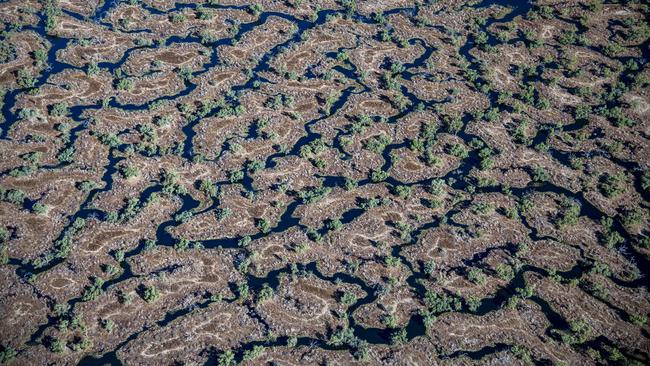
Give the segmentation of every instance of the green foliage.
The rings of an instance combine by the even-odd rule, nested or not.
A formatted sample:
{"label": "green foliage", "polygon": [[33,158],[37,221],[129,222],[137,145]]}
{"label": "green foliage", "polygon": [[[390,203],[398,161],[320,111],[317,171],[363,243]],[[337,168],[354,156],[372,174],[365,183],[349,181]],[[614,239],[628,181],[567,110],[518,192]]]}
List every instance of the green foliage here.
{"label": "green foliage", "polygon": [[167,195],[171,196],[172,195],[183,195],[187,194],[187,188],[177,183],[178,178],[178,174],[173,171],[164,171],[162,175],[162,192]]}
{"label": "green foliage", "polygon": [[358,187],[358,183],[356,180],[346,177],[345,179],[344,188],[349,191],[354,189]]}
{"label": "green foliage", "polygon": [[64,149],[57,155],[57,159],[62,163],[69,163],[73,161],[73,156],[75,152],[75,150],[74,146],[70,146],[70,147]]}
{"label": "green foliage", "polygon": [[634,324],[641,327],[645,326],[645,325],[647,322],[647,316],[639,314],[630,314],[629,317],[629,321]]}
{"label": "green foliage", "polygon": [[174,219],[179,222],[184,223],[190,220],[193,216],[193,212],[191,211],[184,211],[180,213],[179,213],[174,216]]}
{"label": "green foliage", "polygon": [[435,196],[440,196],[445,193],[445,189],[446,185],[445,181],[442,179],[433,179],[430,185],[430,192]]}
{"label": "green foliage", "polygon": [[31,166],[23,166],[21,167],[15,168],[10,171],[9,174],[12,177],[21,177],[26,176],[33,173],[35,170],[35,168]]}
{"label": "green foliage", "polygon": [[219,355],[217,363],[218,366],[235,366],[237,363],[235,359],[235,355],[233,351],[231,350],[227,350],[225,351]]}
{"label": "green foliage", "polygon": [[614,58],[620,55],[625,51],[625,47],[622,45],[616,42],[610,42],[604,46],[602,50],[605,55],[611,58]]}
{"label": "green foliage", "polygon": [[68,115],[70,113],[69,110],[67,103],[63,102],[61,103],[57,103],[51,106],[50,113],[51,117],[64,117]]}
{"label": "green foliage", "polygon": [[291,348],[296,347],[297,343],[298,343],[298,339],[296,337],[292,336],[291,336],[287,338],[287,347]]}
{"label": "green foliage", "polygon": [[[235,42],[256,43],[250,27],[271,28],[259,18],[268,2],[251,3],[231,9],[214,0],[169,9],[163,17],[169,30],[197,43],[199,62],[185,62],[176,66],[147,56],[141,68],[129,64],[106,71],[98,66],[113,64],[119,55],[90,56],[72,69],[84,80],[107,81],[112,92],[77,106],[78,84],[52,77],[49,62],[61,47],[87,52],[101,43],[97,35],[70,35],[57,25],[63,13],[56,0],[41,0],[37,9],[23,3],[5,23],[0,44],[0,63],[11,63],[8,84],[0,90],[0,100],[18,125],[4,132],[10,142],[30,145],[6,154],[5,185],[27,190],[0,188],[0,197],[10,217],[19,208],[27,220],[53,219],[63,230],[37,246],[45,251],[26,255],[19,245],[26,235],[20,222],[0,226],[0,263],[27,285],[40,285],[51,265],[72,266],[65,259],[93,234],[82,230],[120,227],[157,199],[159,187],[164,195],[152,215],[163,215],[178,239],[158,245],[150,229],[112,253],[116,261],[99,260],[100,276],[119,282],[147,258],[174,248],[173,257],[191,257],[202,244],[182,237],[195,238],[204,213],[216,242],[227,241],[226,264],[237,268],[228,281],[235,298],[227,298],[228,287],[204,290],[207,307],[239,306],[252,312],[276,306],[269,303],[291,294],[296,281],[327,277],[342,290],[335,295],[340,303],[333,310],[339,327],[319,337],[327,340],[327,349],[348,349],[357,361],[379,362],[367,343],[356,337],[352,311],[369,297],[353,283],[377,269],[385,271],[371,281],[386,330],[380,332],[394,346],[408,342],[407,324],[422,319],[430,336],[438,314],[468,309],[474,316],[495,305],[523,310],[543,300],[547,287],[537,281],[526,283],[531,270],[557,288],[577,286],[608,304],[619,305],[609,281],[639,283],[643,271],[634,260],[620,269],[607,256],[644,255],[648,249],[646,193],[650,193],[650,175],[637,160],[644,146],[627,138],[630,133],[644,141],[638,97],[650,86],[643,51],[650,28],[642,15],[649,7],[637,0],[607,3],[607,9],[626,9],[628,15],[602,19],[602,1],[588,1],[566,7],[560,3],[534,5],[516,21],[506,23],[499,9],[445,25],[430,18],[441,11],[435,1],[416,2],[414,12],[379,7],[358,13],[356,0],[301,6],[301,0],[287,0],[285,5],[296,9],[270,57],[263,49],[239,60],[237,50],[221,41],[224,31]],[[374,31],[389,54],[371,60],[382,69],[373,71],[352,45],[330,45],[327,55],[337,55],[311,66],[290,62],[325,17],[327,28],[366,23],[370,17],[377,23]],[[533,241],[512,247],[511,239],[495,238],[490,231],[499,222],[524,230],[561,240],[583,222],[603,247],[586,250],[567,276],[553,265],[530,262],[538,254]],[[74,301],[97,301],[108,284],[93,276],[75,292],[80,298],[55,305],[43,338],[35,340],[53,352],[89,351],[90,343]],[[592,331],[589,318],[549,332],[595,363],[633,364],[636,351]],[[33,189],[33,182],[68,168],[97,180],[76,182],[79,212],[67,216],[58,208],[47,214],[53,188]],[[278,343],[275,335],[207,353],[218,365],[265,362],[266,347],[277,347],[291,331],[284,329]],[[454,237],[458,245],[480,238],[499,255],[449,266],[447,243],[426,254],[436,231]],[[145,54],[179,41],[135,30],[135,17],[114,18],[116,30]],[[170,72],[181,87],[197,83],[199,94],[157,97],[124,93]],[[268,233],[284,231],[284,252],[274,253],[279,278],[259,286],[266,267]],[[358,226],[357,213],[378,224],[363,235],[373,249],[362,255],[341,241]],[[31,46],[32,59],[16,60],[21,26],[29,32],[44,25],[49,35]],[[539,352],[511,340],[499,357],[515,363],[533,363]],[[409,293],[425,303],[417,314],[393,313],[391,300]],[[618,313],[634,331],[644,333],[648,315],[631,305]],[[312,82],[328,84],[312,98],[318,111],[307,111],[310,102],[294,86]],[[448,292],[450,270],[466,278],[470,290],[485,286],[488,291]],[[135,289],[145,302],[152,303],[162,296],[155,285]],[[164,169],[158,185],[151,180],[150,170],[182,163],[182,176]],[[441,34],[429,45],[406,28],[415,26]],[[160,287],[169,271],[165,266],[140,278]],[[116,324],[102,314],[89,314],[94,326],[111,332]],[[222,91],[219,74],[234,66],[239,73]],[[542,36],[540,24],[557,18],[564,26]],[[500,52],[519,48],[527,58],[507,61]],[[345,255],[326,269],[318,271],[328,253]],[[115,291],[121,304],[131,302],[131,286]],[[64,97],[32,97],[43,83],[43,92],[58,89]],[[0,363],[16,357],[16,350],[3,343]],[[311,339],[289,336],[286,346],[309,345]],[[459,50],[478,48],[450,60],[445,49]],[[429,58],[424,66],[411,63],[423,49]],[[621,169],[601,175],[609,158]],[[125,10],[149,13],[135,0]],[[246,211],[266,205],[269,212],[251,216]],[[264,104],[258,117],[242,118],[248,107],[253,112]],[[567,162],[572,169],[568,178],[556,169]],[[334,191],[348,199],[330,206]],[[252,13],[239,20],[226,18],[240,11]],[[109,190],[112,181],[133,190]],[[568,189],[576,199],[555,199]],[[57,142],[54,150],[45,148],[49,136]],[[596,59],[579,58],[581,48]],[[356,40],[361,47],[368,44],[359,33]],[[603,36],[594,26],[609,26]],[[108,150],[109,164],[98,159]],[[574,100],[561,100],[565,89]],[[559,310],[572,321],[569,308]],[[202,93],[213,86],[218,95]],[[544,226],[548,217],[557,230]],[[162,210],[181,203],[183,209]],[[142,179],[123,182],[141,174]],[[224,23],[223,31],[212,26]]]}
{"label": "green foliage", "polygon": [[0,200],[11,203],[16,205],[23,206],[24,202],[27,198],[26,193],[19,189],[12,189],[6,190],[0,187]]}
{"label": "green foliage", "polygon": [[384,150],[392,141],[392,139],[384,134],[380,134],[371,138],[367,140],[365,144],[365,148],[369,150],[378,154],[382,154]]}
{"label": "green foliage", "polygon": [[244,351],[243,357],[243,361],[251,361],[256,359],[260,357],[264,354],[265,347],[261,345],[256,345],[250,350],[248,350]]}
{"label": "green foliage", "polygon": [[532,177],[533,181],[538,182],[545,182],[549,180],[549,175],[545,168],[540,166],[534,166],[532,169]]}
{"label": "green foliage", "polygon": [[57,339],[53,339],[50,344],[49,349],[51,352],[56,353],[62,353],[65,351],[66,347],[65,343],[63,340]]}
{"label": "green foliage", "polygon": [[185,81],[189,81],[191,80],[193,76],[193,72],[191,68],[187,67],[183,67],[178,70],[178,74],[181,79]]}
{"label": "green foliage", "polygon": [[289,95],[279,94],[275,96],[268,99],[265,104],[266,107],[277,111],[281,109],[283,106],[287,108],[292,108],[294,104],[294,97]]}
{"label": "green foliage", "polygon": [[190,246],[191,242],[188,239],[184,238],[180,238],[174,245],[174,249],[178,251],[184,251],[190,248]]}
{"label": "green foliage", "polygon": [[48,206],[40,202],[35,202],[32,207],[32,211],[37,214],[43,214],[47,212],[48,210]]}
{"label": "green foliage", "polygon": [[312,204],[317,202],[321,200],[325,197],[330,193],[332,189],[328,187],[307,187],[298,193],[299,198],[301,199],[303,203],[308,204]]}
{"label": "green foliage", "polygon": [[219,221],[223,220],[229,216],[232,215],[232,211],[231,209],[226,207],[227,208],[220,208],[215,211],[215,214],[216,216]]}
{"label": "green foliage", "polygon": [[199,186],[199,190],[200,190],[209,197],[216,198],[218,193],[218,189],[215,185],[211,180],[205,180],[205,179],[200,182]]}
{"label": "green foliage", "polygon": [[458,143],[460,144],[455,144],[449,149],[449,153],[453,156],[463,159],[467,158],[469,155],[469,153],[465,146],[465,145]]}
{"label": "green foliage", "polygon": [[399,221],[394,223],[395,226],[397,230],[399,230],[401,239],[406,242],[410,242],[412,239],[411,233],[413,232],[413,227],[405,221]]}
{"label": "green foliage", "polygon": [[349,132],[352,134],[359,134],[365,132],[366,128],[372,125],[373,121],[371,117],[367,115],[363,114],[357,117],[356,117],[352,124],[351,124],[349,128]]}
{"label": "green foliage", "polygon": [[424,301],[429,310],[435,314],[441,313],[445,312],[456,311],[460,310],[462,305],[460,299],[450,296],[444,293],[441,294],[435,291],[431,290],[427,290],[425,296]]}
{"label": "green foliage", "polygon": [[463,129],[463,124],[462,120],[460,116],[455,115],[453,116],[446,116],[444,119],[444,124],[447,132],[451,134],[456,134],[461,131],[462,127]]}
{"label": "green foliage", "polygon": [[13,347],[9,346],[5,346],[1,352],[0,350],[0,364],[3,364],[8,363],[14,359],[16,357],[17,353],[15,349]]}
{"label": "green foliage", "polygon": [[481,299],[475,296],[470,296],[466,301],[468,308],[471,312],[476,312],[480,306],[482,301]]}
{"label": "green foliage", "polygon": [[343,345],[352,345],[356,343],[357,339],[352,328],[344,327],[345,328],[340,328],[336,331],[331,334],[327,344],[331,346],[339,347]]}
{"label": "green foliage", "polygon": [[620,172],[620,173],[612,175],[608,174],[603,175],[601,179],[600,188],[602,192],[605,196],[609,198],[613,198],[621,194],[625,189],[625,185],[627,181],[627,177],[624,172]]}
{"label": "green foliage", "polygon": [[8,63],[16,59],[16,47],[5,39],[4,41],[0,42],[0,63]]}
{"label": "green foliage", "polygon": [[264,284],[257,294],[256,301],[257,303],[261,303],[265,302],[269,300],[274,296],[274,292],[272,288],[267,284]]}
{"label": "green foliage", "polygon": [[24,69],[21,69],[17,71],[16,76],[16,80],[18,87],[25,89],[28,89],[33,88],[36,86],[37,78],[33,76],[30,72]]}
{"label": "green foliage", "polygon": [[327,226],[328,229],[334,231],[340,231],[343,226],[343,224],[340,219],[336,218],[328,221]]}
{"label": "green foliage", "polygon": [[377,170],[372,170],[370,173],[370,181],[374,183],[378,183],[383,181],[387,179],[390,175],[387,171],[384,171],[380,169],[375,169]]}
{"label": "green foliage", "polygon": [[257,17],[264,11],[264,8],[262,4],[256,3],[248,6],[248,11],[252,14]]}
{"label": "green foliage", "polygon": [[556,225],[560,228],[567,226],[571,226],[577,224],[581,209],[579,205],[575,202],[568,199],[566,199],[561,202],[561,209],[557,216],[555,221]]}
{"label": "green foliage", "polygon": [[555,330],[555,333],[559,335],[563,343],[571,345],[584,343],[591,338],[592,330],[588,323],[579,319],[578,321],[573,321],[569,323],[569,331],[563,331]]}
{"label": "green foliage", "polygon": [[258,172],[264,169],[264,164],[265,163],[260,160],[251,160],[247,162],[246,167],[249,172],[253,174]]}
{"label": "green foliage", "polygon": [[248,246],[252,241],[251,237],[249,236],[243,236],[238,242],[238,246],[244,248]]}
{"label": "green foliage", "polygon": [[349,306],[353,304],[357,301],[357,297],[353,293],[347,292],[343,292],[340,297],[340,302],[344,305]]}
{"label": "green foliage", "polygon": [[411,195],[412,191],[413,190],[411,186],[403,185],[398,185],[393,187],[393,193],[400,197],[401,198],[405,199],[409,197]]}
{"label": "green foliage", "polygon": [[494,210],[492,204],[483,202],[478,202],[480,203],[473,204],[472,207],[473,211],[478,215],[486,215],[492,213]]}
{"label": "green foliage", "polygon": [[0,265],[4,265],[8,263],[9,261],[9,256],[7,252],[7,249],[5,244],[0,244]]}
{"label": "green foliage", "polygon": [[395,331],[391,334],[391,344],[394,345],[399,345],[406,344],[408,340],[407,332],[406,328],[402,328]]}
{"label": "green foliage", "polygon": [[169,18],[169,20],[173,23],[177,24],[185,22],[187,19],[186,15],[182,13],[176,12],[177,13],[172,13]]}
{"label": "green foliage", "polygon": [[482,270],[479,268],[473,268],[468,271],[467,278],[472,282],[479,285],[482,285],[486,283],[486,277]]}
{"label": "green foliage", "polygon": [[235,171],[230,171],[228,174],[228,178],[230,182],[234,184],[235,183],[240,182],[243,180],[244,176],[244,172],[240,170],[233,170]]}
{"label": "green foliage", "polygon": [[518,359],[522,361],[522,363],[527,364],[533,364],[533,359],[530,350],[524,346],[515,345],[511,347],[510,352]]}
{"label": "green foliage", "polygon": [[644,213],[638,208],[625,211],[621,218],[622,223],[627,229],[632,230],[637,226],[641,224],[645,217]]}
{"label": "green foliage", "polygon": [[39,151],[34,151],[22,155],[21,157],[26,161],[32,164],[37,164],[38,162],[42,157],[43,153]]}
{"label": "green foliage", "polygon": [[141,295],[143,300],[147,302],[147,303],[151,303],[154,302],[159,299],[161,295],[159,289],[152,285],[150,286],[145,286],[143,290]]}
{"label": "green foliage", "polygon": [[530,137],[529,137],[527,133],[528,125],[528,121],[524,120],[522,120],[517,127],[514,132],[513,137],[514,141],[519,144],[528,145],[532,142]]}
{"label": "green foliage", "polygon": [[397,319],[394,315],[390,314],[386,314],[382,319],[382,323],[388,328],[396,328],[397,326]]}
{"label": "green foliage", "polygon": [[399,257],[391,256],[386,256],[384,260],[387,266],[392,267],[397,267],[401,264],[401,260]]}
{"label": "green foliage", "polygon": [[104,280],[98,277],[96,277],[91,285],[86,288],[82,296],[81,300],[85,302],[94,300],[101,295],[103,291],[102,287],[104,283]]}
{"label": "green foliage", "polygon": [[117,82],[116,86],[117,90],[130,91],[134,88],[134,84],[133,80],[129,79],[121,79]]}
{"label": "green foliage", "polygon": [[97,63],[90,61],[86,66],[86,74],[89,76],[93,76],[99,74],[99,73],[101,70],[97,64]]}
{"label": "green foliage", "polygon": [[500,264],[496,266],[495,271],[498,277],[503,280],[508,282],[512,280],[514,277],[514,272],[513,267],[507,264],[501,263]]}
{"label": "green foliage", "polygon": [[247,300],[250,296],[250,292],[248,284],[244,282],[237,284],[237,292],[236,290],[239,299],[243,301]]}
{"label": "green foliage", "polygon": [[113,256],[114,258],[117,262],[121,262],[124,261],[125,257],[125,250],[123,249],[118,249],[113,252]]}
{"label": "green foliage", "polygon": [[139,174],[139,170],[134,166],[131,165],[127,165],[120,168],[120,172],[123,177],[123,178],[127,179],[138,176]]}
{"label": "green foliage", "polygon": [[261,219],[257,219],[256,225],[260,232],[267,234],[271,229],[270,223],[264,218],[259,218]]}
{"label": "green foliage", "polygon": [[103,134],[103,133],[97,135],[99,140],[101,143],[110,147],[113,148],[117,147],[123,143],[119,137],[114,134]]}

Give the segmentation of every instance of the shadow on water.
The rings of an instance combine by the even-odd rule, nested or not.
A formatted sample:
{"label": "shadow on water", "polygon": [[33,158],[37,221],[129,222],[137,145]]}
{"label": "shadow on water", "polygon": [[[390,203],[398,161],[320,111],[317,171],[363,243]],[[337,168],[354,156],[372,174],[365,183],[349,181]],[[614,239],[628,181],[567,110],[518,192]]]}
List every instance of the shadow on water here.
{"label": "shadow on water", "polygon": [[[313,22],[278,12],[262,12],[254,22],[242,24],[234,38],[238,39],[267,22],[270,17],[287,20],[296,25],[297,31],[286,41],[276,45],[261,56],[249,79],[243,84],[231,88],[237,94],[254,89],[256,82],[269,82],[258,74],[271,70],[270,63],[283,49],[301,41],[304,32],[325,23],[328,17],[341,11],[321,10]],[[389,344],[393,329],[367,328],[356,323],[353,315],[359,307],[376,302],[378,291],[357,276],[340,272],[326,277],[313,262],[298,266],[298,271],[311,273],[319,279],[331,283],[342,282],[359,286],[365,295],[349,307],[349,324],[357,338],[371,344]],[[323,136],[313,129],[320,122],[344,108],[351,96],[365,93],[370,90],[361,79],[356,65],[346,60],[344,66],[338,65],[333,68],[355,84],[343,90],[331,107],[330,112],[304,123],[305,134],[287,152],[273,154],[267,157],[265,166],[268,170],[276,167],[276,158],[299,155],[301,148]],[[508,285],[499,290],[493,297],[484,299],[474,312],[464,309],[459,312],[481,316],[499,309],[525,285],[524,274],[531,272],[546,276],[548,271],[525,264]],[[111,191],[118,164],[125,158],[117,156],[117,149],[112,149],[102,177],[103,187],[92,189],[76,213],[70,217],[68,228],[76,219],[100,216],[106,213],[91,207],[93,200],[99,193]],[[49,69],[37,78],[36,88],[46,84],[49,77],[65,70],[80,68],[58,61],[55,54],[67,47],[71,40],[47,36],[42,18],[33,29],[52,44],[48,54]],[[423,231],[437,227],[441,222],[435,221],[416,228],[413,242],[392,247],[391,254],[401,260],[412,272],[405,281],[420,298],[426,294],[426,288],[419,282],[426,277],[419,267],[409,262],[401,251],[409,245],[414,245]],[[530,192],[551,192],[569,197],[581,203],[581,214],[597,221],[604,215],[582,195],[548,183],[541,185],[512,190],[514,196],[521,197]],[[481,28],[484,32],[493,23],[506,23],[532,9],[532,3],[528,1],[500,0],[484,0],[472,7],[480,9],[498,5],[512,9],[502,18],[488,20]],[[426,64],[436,49],[419,38],[408,39],[409,44],[422,46],[423,52],[412,61],[405,63],[401,77],[409,81],[418,76],[428,77],[427,73],[416,70]],[[145,111],[153,102],[170,101],[191,94],[198,85],[186,80],[182,90],[173,95],[162,96],[143,104],[123,104],[111,99],[109,106],[127,111]],[[113,350],[99,357],[87,356],[78,365],[121,365],[116,352],[154,326],[150,326],[130,335]],[[19,95],[27,90],[17,89],[6,93],[2,112],[5,119],[0,138],[7,139],[12,126],[19,121],[13,110]],[[442,178],[450,182],[453,189],[464,189],[468,185],[464,178],[479,162],[476,152],[472,153],[459,167]],[[78,123],[70,132],[71,137],[65,148],[73,147],[80,133],[88,128],[88,122],[82,119],[85,112],[100,109],[101,104],[85,105],[70,108],[72,120]],[[296,200],[287,205],[276,226],[269,233],[280,233],[295,227],[307,229],[294,214],[302,203]],[[265,284],[276,290],[279,285],[280,276],[291,273],[295,269],[287,267],[268,272],[263,278],[247,274],[247,282],[251,289],[258,290]],[[220,108],[215,108],[206,115],[191,119],[181,130],[185,136],[182,156],[190,160],[194,155],[193,140],[196,135],[195,128],[202,119],[217,114]],[[431,108],[440,101],[421,99],[402,85],[400,90],[410,103],[400,114],[390,117],[388,122],[392,123],[421,107]],[[540,297],[533,296],[529,299],[538,305],[553,327],[563,329],[568,326],[567,321]],[[476,361],[489,354],[506,350],[511,346],[501,343],[474,351],[458,351],[445,356],[447,358],[468,357]],[[172,246],[178,241],[168,231],[181,224],[174,218],[159,225],[156,231],[156,240],[159,245]],[[217,48],[232,42],[229,37],[207,44],[212,50],[209,61],[193,74],[199,77],[220,64]],[[163,327],[197,309],[209,307],[210,301],[204,301],[166,314],[155,326]],[[42,273],[62,263],[65,259],[56,259],[40,269],[11,258],[10,263],[18,266],[16,273],[23,277],[30,273]],[[412,339],[426,334],[423,316],[414,313],[406,324],[407,338]],[[205,248],[238,249],[241,237],[209,239],[201,242]],[[104,2],[90,19],[112,30],[113,24],[103,22],[104,17],[120,2],[113,0]],[[124,65],[134,51],[162,45],[132,47],[116,62],[103,62],[98,65],[112,72]],[[101,289],[106,290],[135,276],[128,262],[123,261],[121,275],[104,283]],[[384,160],[382,170],[389,171],[393,164],[391,151],[408,147],[406,141],[388,145],[381,155]],[[182,204],[174,215],[197,210],[201,203],[188,194],[178,196]],[[639,266],[644,277],[648,275],[650,264],[644,256],[633,250],[628,250],[626,255]],[[176,3],[170,10],[164,11],[142,4],[143,8],[153,15],[164,15],[187,8],[194,9],[196,4]],[[347,349],[329,345],[323,339],[300,337],[297,345],[314,346],[326,349]],[[171,36],[164,42],[165,47],[175,44],[200,43],[199,36]],[[470,54],[475,45],[468,40],[458,51],[471,63],[471,68],[478,69],[477,59]],[[345,178],[336,176],[319,176],[324,186],[332,188],[345,186]],[[366,212],[359,207],[341,213],[340,219],[343,224],[352,222]],[[568,271],[558,273],[563,279],[578,278],[591,267],[576,265]],[[287,337],[281,337],[272,342],[262,341],[251,342],[241,346],[240,351],[251,349],[254,345],[286,345]],[[639,183],[641,169],[637,163],[629,163],[608,157],[635,174]],[[32,342],[37,341],[46,329],[54,325],[57,319],[51,317],[31,337]],[[390,177],[385,182],[391,185],[429,185],[433,178],[411,183],[404,183]],[[142,192],[139,199],[141,203],[162,188],[154,184]],[[566,166],[570,164],[570,157],[565,153],[551,150],[552,156]],[[392,9],[383,13],[389,15],[403,12],[414,15],[418,12],[416,7]],[[628,282],[612,278],[616,283],[636,288],[644,284],[642,279]],[[247,173],[242,183],[245,190],[254,191],[253,178]],[[464,264],[477,263],[490,254],[486,251],[476,255]],[[125,254],[126,259],[139,254],[145,249],[142,244]],[[216,9],[246,9],[241,5],[209,5]],[[457,134],[466,142],[478,137],[467,133],[464,128]],[[371,18],[356,14],[353,19],[366,24],[375,24]],[[534,140],[538,143],[545,140],[550,132],[545,130],[537,134]],[[566,131],[581,129],[584,121],[562,127]],[[524,221],[534,240],[540,239],[536,230]],[[614,227],[629,241],[630,237],[619,223]],[[489,33],[488,44],[496,45],[497,39]],[[257,233],[250,237],[254,240],[269,234]],[[305,76],[309,79],[318,77],[308,70]],[[373,183],[366,179],[359,182],[360,186]],[[201,212],[216,208],[218,204],[214,203]],[[59,169],[65,165],[59,164],[45,169]],[[490,250],[513,250],[509,246]],[[68,303],[73,306],[81,300],[73,299]],[[78,18],[78,14],[67,11],[68,15]],[[256,138],[256,132],[251,130],[250,137]],[[334,145],[339,151],[344,152],[342,146]],[[489,188],[478,188],[477,194]],[[447,220],[453,216],[453,211],[447,214]],[[341,130],[337,137],[344,135]]]}

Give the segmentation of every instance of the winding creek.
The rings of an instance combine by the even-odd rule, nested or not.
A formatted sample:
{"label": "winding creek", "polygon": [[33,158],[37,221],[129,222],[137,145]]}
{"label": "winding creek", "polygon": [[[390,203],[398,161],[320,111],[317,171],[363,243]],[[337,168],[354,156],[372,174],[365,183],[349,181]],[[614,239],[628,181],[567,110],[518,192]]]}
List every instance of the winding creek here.
{"label": "winding creek", "polygon": [[[263,11],[255,21],[242,24],[234,38],[238,39],[275,17],[295,24],[297,30],[289,39],[273,47],[261,57],[250,78],[231,89],[240,95],[267,82],[260,74],[269,71],[271,62],[284,47],[301,42],[301,35],[326,23],[328,17],[344,10],[321,10],[313,20],[306,20],[279,12]],[[358,340],[372,344],[390,344],[393,328],[367,328],[355,321],[355,311],[365,305],[374,303],[378,298],[377,290],[355,275],[341,272],[329,276],[322,273],[315,262],[297,266],[299,271],[309,273],[319,279],[333,284],[340,282],[357,286],[366,294],[348,308],[349,326]],[[364,84],[355,65],[348,61],[345,66],[338,66],[335,70],[351,81],[351,86],[345,88],[332,105],[329,113],[305,122],[304,135],[285,151],[268,155],[264,161],[264,169],[274,169],[280,159],[300,155],[301,148],[322,137],[314,126],[345,108],[352,96],[370,92],[370,88]],[[443,220],[448,225],[464,227],[453,221],[453,216],[476,195],[501,191],[503,186],[476,187],[468,200],[461,201],[443,217],[414,228],[410,242],[392,246],[391,251],[411,272],[406,281],[417,298],[424,298],[427,289],[420,282],[428,277],[419,264],[411,262],[404,253],[407,248],[418,243],[423,232],[439,227]],[[112,190],[119,165],[124,159],[119,153],[126,148],[126,144],[112,147],[104,167],[101,186],[90,190],[77,211],[69,216],[68,224],[57,239],[62,239],[77,219],[104,218],[108,213],[93,207],[93,200],[101,194]],[[524,286],[526,275],[548,276],[549,270],[526,264],[519,268],[512,280],[491,297],[482,299],[474,312],[463,306],[460,312],[483,316],[499,309]],[[125,346],[153,327],[163,327],[211,304],[210,298],[187,307],[167,313],[163,319],[128,336],[112,350],[102,355],[83,358],[79,365],[122,364],[117,355]],[[510,189],[513,197],[519,200],[532,193],[550,193],[567,197],[579,204],[581,216],[597,221],[606,216],[580,192],[573,192],[548,181]],[[189,194],[178,195],[179,206],[170,219],[157,226],[155,241],[158,245],[172,247],[178,240],[170,232],[182,223],[173,218],[187,212],[198,214],[213,211],[219,206],[218,199],[205,207]],[[69,46],[71,40],[47,35],[43,17],[37,27],[25,27],[51,42],[46,61],[51,66],[37,79],[36,88],[45,85],[52,76],[78,67],[59,61],[56,54]],[[632,281],[609,276],[617,285],[631,288],[646,287],[650,268],[647,257],[641,254],[631,245],[632,239],[618,219],[612,228],[624,238],[622,254],[640,270],[640,276]],[[531,10],[533,5],[526,1],[483,0],[474,6],[477,10],[499,5],[510,10],[500,19],[490,19],[479,28],[483,32],[496,22],[507,23]],[[407,43],[422,50],[421,54],[405,65],[401,75],[405,80],[432,76],[420,70],[438,49],[419,38],[411,38]],[[254,241],[267,235],[281,233],[294,228],[307,229],[296,212],[304,203],[297,199],[286,206],[277,223],[266,233],[260,232],[249,237]],[[465,190],[469,183],[466,176],[481,163],[476,152],[472,152],[458,167],[439,178],[451,183],[450,189]],[[98,65],[112,73],[123,66],[134,53],[141,49],[202,42],[195,35],[169,37],[163,45],[132,47],[116,62],[103,62]],[[89,128],[86,112],[103,108],[98,104],[71,106],[70,117],[76,123],[69,131],[70,139],[62,149],[74,147],[80,133]],[[111,98],[109,106],[124,111],[142,111],[158,101],[173,101],[192,94],[198,85],[184,80],[183,89],[174,95],[162,96],[142,104],[122,104]],[[15,89],[6,94],[2,111],[5,121],[1,127],[0,138],[7,140],[12,127],[19,121],[15,111],[17,100],[25,90]],[[191,120],[183,127],[182,158],[190,160],[195,156],[194,146],[195,128],[202,119],[216,115],[220,111],[218,106],[205,115]],[[129,259],[140,255],[145,249],[143,243],[125,253],[120,275],[104,282],[101,289],[105,292],[119,284],[137,277],[130,268]],[[401,92],[410,102],[406,109],[388,118],[388,124],[394,124],[420,106],[429,109],[447,100],[423,100],[402,85]],[[10,263],[21,278],[46,272],[66,262],[65,258],[54,258],[41,267],[10,257]],[[266,285],[276,290],[282,275],[291,273],[292,269],[288,266],[270,272],[261,278],[248,273],[245,280],[253,292]],[[465,357],[476,360],[508,349],[511,345],[499,343],[474,351],[458,351],[445,355],[445,359]],[[555,329],[567,329],[568,322],[538,295],[528,299],[537,304],[551,325]],[[230,44],[231,36],[205,44],[211,51],[209,61],[193,74],[197,77],[220,65],[219,47]],[[641,186],[641,169],[638,163],[605,156],[634,177],[634,188],[646,201],[649,195]],[[206,250],[241,250],[239,244],[242,236],[201,240]],[[427,329],[422,315],[414,313],[406,324],[407,340],[426,336]],[[98,7],[90,20],[110,30],[114,26],[104,19],[121,1],[111,0]],[[579,263],[569,270],[557,273],[563,280],[577,279],[593,268],[584,252],[580,254],[585,263]],[[381,170],[390,171],[394,164],[391,152],[408,147],[406,142],[390,143],[381,155],[383,160]],[[280,337],[272,341],[257,341],[245,344],[236,350],[237,359],[257,345],[285,346],[288,338]],[[479,60],[471,54],[476,44],[469,38],[459,49],[459,54],[469,61],[470,69],[479,70]],[[347,349],[349,346],[332,346],[322,339],[299,336],[297,344],[328,349]],[[464,264],[469,266],[479,263],[493,251],[514,252],[514,246],[499,246],[476,254]],[[142,4],[143,9],[153,15],[163,15],[184,9],[194,9],[196,4],[176,3],[174,7],[164,11]],[[341,212],[341,223],[345,225],[356,220],[368,212],[360,207]],[[404,183],[390,176],[382,183],[391,186],[429,186],[434,178]],[[153,181],[148,188],[139,194],[138,202],[141,207],[153,194],[162,192],[162,184]],[[31,337],[31,343],[39,342],[45,330],[55,325],[57,318],[51,316]],[[569,166],[572,155],[552,148],[549,153],[558,164]],[[322,176],[323,187],[342,188],[346,177]],[[543,236],[522,217],[531,242],[554,238]],[[338,141],[347,134],[340,130],[330,147],[350,159],[350,155]],[[457,136],[465,141],[482,139],[464,129],[470,119],[466,118]],[[418,14],[418,6],[385,11],[384,16],[400,13],[411,15]],[[242,184],[247,191],[254,191],[254,179],[247,174]],[[540,131],[533,139],[535,144],[547,140],[549,131]],[[376,24],[370,17],[354,14],[354,20],[366,24]],[[232,5],[205,5],[216,10],[246,8]],[[369,178],[358,181],[359,188],[370,188],[374,184]],[[562,127],[564,131],[579,130],[582,122]],[[64,169],[67,162],[40,168],[55,170]],[[67,301],[72,312],[81,297]],[[67,15],[80,19],[86,19],[81,15],[66,11]],[[216,183],[217,189],[233,183],[222,181]],[[624,311],[608,303],[610,307],[625,317]],[[496,37],[490,36],[488,44],[497,45]],[[490,98],[492,107],[499,108],[496,98]],[[608,339],[599,339],[601,343],[610,344]],[[327,57],[336,58],[336,51]],[[316,78],[307,72],[306,78]],[[461,267],[450,271],[463,271]]]}

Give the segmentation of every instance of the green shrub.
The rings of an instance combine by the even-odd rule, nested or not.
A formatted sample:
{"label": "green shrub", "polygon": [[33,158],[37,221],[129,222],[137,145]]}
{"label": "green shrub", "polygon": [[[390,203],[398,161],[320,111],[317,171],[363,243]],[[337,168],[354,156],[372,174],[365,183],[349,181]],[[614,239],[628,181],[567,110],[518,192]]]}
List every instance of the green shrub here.
{"label": "green shrub", "polygon": [[151,285],[152,286],[145,286],[142,292],[142,296],[143,300],[149,303],[150,303],[154,302],[160,298],[160,291],[155,286]]}

